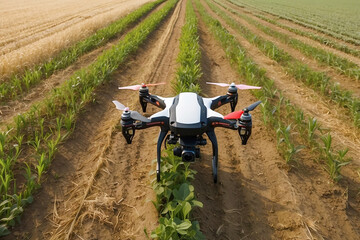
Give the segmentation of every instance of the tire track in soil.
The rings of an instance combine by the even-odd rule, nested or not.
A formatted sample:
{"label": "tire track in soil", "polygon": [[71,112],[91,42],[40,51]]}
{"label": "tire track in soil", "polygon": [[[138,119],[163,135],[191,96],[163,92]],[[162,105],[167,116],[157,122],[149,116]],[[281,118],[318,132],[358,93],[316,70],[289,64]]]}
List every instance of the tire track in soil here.
{"label": "tire track in soil", "polygon": [[[318,163],[314,163],[313,156],[304,150],[298,160],[300,166],[290,169],[277,154],[274,137],[261,130],[265,129],[259,121],[259,114],[258,110],[253,113],[255,127],[252,136],[247,145],[239,148],[234,144],[241,142],[236,132],[217,131],[218,142],[234,143],[220,150],[219,159],[220,171],[219,175],[220,183],[228,178],[235,172],[239,176],[224,184],[219,184],[215,190],[208,186],[195,183],[195,190],[202,191],[198,195],[199,200],[204,202],[204,210],[198,210],[201,227],[209,239],[239,239],[239,236],[231,237],[233,232],[226,231],[221,233],[221,226],[227,222],[222,220],[227,213],[220,202],[209,207],[216,211],[204,211],[208,202],[215,202],[226,196],[225,185],[229,188],[236,183],[241,182],[240,188],[231,189],[228,195],[230,199],[243,202],[238,221],[242,225],[241,236],[245,239],[291,239],[295,238],[306,239],[321,239],[325,238],[338,239],[356,239],[359,235],[358,228],[359,210],[359,203],[354,199],[349,199],[348,181],[340,185],[332,184],[327,174]],[[208,147],[208,154],[207,161],[197,168],[199,172],[196,176],[197,179],[207,175],[209,181],[211,177],[211,148]],[[233,79],[223,79],[230,70],[225,70],[217,75],[208,77],[204,74],[206,81],[231,82]],[[224,53],[221,57],[217,57],[214,62],[208,61],[202,64],[214,68],[226,65],[222,59],[226,59]],[[218,46],[212,52],[210,48],[204,48],[203,54],[213,57],[223,51]],[[214,17],[243,43],[245,41],[227,27],[219,17]],[[246,106],[255,100],[242,103],[240,97],[238,109]],[[246,47],[252,55],[261,56],[250,47],[248,42]],[[241,92],[245,100],[253,98],[248,94]],[[259,65],[267,70],[269,65],[263,63]],[[209,87],[204,86],[204,91],[208,92]],[[231,159],[237,160],[231,166]],[[350,208],[348,207],[349,203],[355,204]],[[225,94],[223,90],[216,94]],[[208,12],[215,16],[206,6]],[[223,236],[215,234],[220,232]],[[207,228],[207,224],[213,226]]]}
{"label": "tire track in soil", "polygon": [[82,56],[75,62],[71,65],[63,70],[57,71],[47,79],[42,80],[42,81],[34,86],[28,93],[24,93],[20,99],[10,101],[4,105],[2,104],[0,107],[0,130],[6,129],[6,125],[10,124],[13,120],[14,117],[27,111],[31,108],[32,105],[42,102],[49,94],[51,94],[53,89],[60,86],[71,77],[74,73],[83,68],[88,66],[98,59],[97,57],[117,44],[120,40],[124,38],[127,33],[137,26],[137,23],[141,22],[145,18],[150,14],[159,10],[165,3],[161,3],[151,11],[147,14],[142,17],[137,22],[126,28],[124,32],[110,41],[104,46],[98,48]]}
{"label": "tire track in soil", "polygon": [[[94,185],[85,199],[84,204],[78,219],[79,225],[74,228],[74,234],[87,239],[141,239],[145,238],[143,230],[147,228],[149,232],[156,227],[158,216],[157,212],[150,200],[156,199],[150,184],[149,171],[154,167],[151,163],[156,154],[156,144],[158,129],[150,129],[145,131],[138,131],[132,145],[127,145],[120,131],[114,132],[106,152],[101,152],[107,160],[95,180]],[[174,78],[178,44],[181,27],[184,23],[185,11],[184,0],[177,7],[167,25],[162,31],[162,37],[146,46],[148,59],[138,64],[134,63],[135,67],[140,66],[147,66],[142,69],[134,70],[133,68],[125,73],[121,73],[121,78],[129,78],[138,83],[140,79],[149,82],[158,82],[163,81],[169,84],[153,89],[154,93],[158,92],[162,94],[170,95],[170,80]],[[117,95],[117,99],[124,103],[131,103],[132,108],[138,107],[138,93],[129,92],[125,91]],[[117,122],[119,121],[121,113],[117,112]],[[150,107],[148,112],[159,111]],[[97,200],[108,199],[104,203]]]}
{"label": "tire track in soil", "polygon": [[[280,40],[265,33],[256,27],[240,17],[232,13],[224,8],[220,5],[216,5],[221,9],[226,12],[234,19],[239,23],[249,29],[251,32],[264,39],[271,42],[280,49],[287,53],[295,59],[310,67],[313,71],[321,72],[326,74],[330,77],[332,82],[339,84],[342,89],[347,90],[353,93],[354,97],[360,98],[360,83],[359,85],[356,79],[338,73],[333,67],[321,63],[312,58],[307,56],[300,51],[284,43]],[[259,19],[255,19],[264,26],[271,27],[266,24],[266,21],[262,21]],[[272,30],[279,31],[276,26],[271,26]],[[360,59],[357,59],[354,63],[358,64],[360,68]],[[315,43],[309,44],[309,45],[314,47]],[[232,4],[231,7],[234,7]],[[235,9],[239,10],[235,7]]]}

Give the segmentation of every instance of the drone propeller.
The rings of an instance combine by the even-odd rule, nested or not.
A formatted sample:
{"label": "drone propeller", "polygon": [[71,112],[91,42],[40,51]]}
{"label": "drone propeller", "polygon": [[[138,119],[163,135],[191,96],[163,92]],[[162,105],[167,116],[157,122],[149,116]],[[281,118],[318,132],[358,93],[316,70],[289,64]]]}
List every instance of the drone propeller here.
{"label": "drone propeller", "polygon": [[224,119],[230,120],[233,119],[240,119],[240,118],[243,113],[248,113],[250,111],[254,110],[261,102],[262,101],[258,101],[254,103],[247,107],[242,110],[234,112],[231,113],[225,116],[224,115]]}
{"label": "drone propeller", "polygon": [[246,112],[254,110],[262,101],[258,101],[252,104],[246,108],[245,107],[244,112]]}
{"label": "drone propeller", "polygon": [[143,83],[139,85],[135,85],[122,87],[118,87],[118,89],[122,89],[122,90],[124,89],[135,90],[135,91],[140,89],[142,87],[154,86],[161,85],[165,84],[165,82],[160,82],[162,83],[145,84]]}
{"label": "drone propeller", "polygon": [[111,102],[115,103],[116,109],[121,110],[125,112],[129,112],[132,119],[144,122],[151,122],[151,120],[143,116],[139,113],[136,111],[130,111],[128,107],[126,107],[121,103],[115,100]]}
{"label": "drone propeller", "polygon": [[241,90],[252,89],[261,89],[261,87],[247,85],[241,84],[237,84],[237,85],[233,83],[231,84],[221,83],[207,82],[205,83],[215,85],[223,87],[228,87],[232,85],[233,85],[239,89]]}

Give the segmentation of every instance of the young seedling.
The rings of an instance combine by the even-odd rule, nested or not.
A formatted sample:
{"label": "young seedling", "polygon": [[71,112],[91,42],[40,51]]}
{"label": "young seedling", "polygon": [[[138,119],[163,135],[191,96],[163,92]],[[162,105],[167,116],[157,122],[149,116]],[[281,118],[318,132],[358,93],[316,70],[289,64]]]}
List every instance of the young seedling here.
{"label": "young seedling", "polygon": [[331,178],[336,182],[338,182],[341,178],[342,177],[340,171],[343,166],[345,166],[351,162],[347,159],[345,157],[348,151],[348,149],[342,150],[337,151],[337,155],[332,152],[331,146],[332,142],[332,138],[330,134],[325,135],[321,138],[324,144],[323,150],[325,153],[326,158],[327,170]]}

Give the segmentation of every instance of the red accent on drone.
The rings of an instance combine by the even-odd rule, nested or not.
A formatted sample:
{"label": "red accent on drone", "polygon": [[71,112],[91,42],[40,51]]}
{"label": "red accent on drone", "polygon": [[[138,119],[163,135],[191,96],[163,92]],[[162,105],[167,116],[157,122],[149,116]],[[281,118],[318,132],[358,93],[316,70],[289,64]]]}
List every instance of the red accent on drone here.
{"label": "red accent on drone", "polygon": [[233,112],[225,116],[224,115],[224,119],[230,120],[233,119],[239,119],[244,112],[245,111],[241,110],[239,111]]}

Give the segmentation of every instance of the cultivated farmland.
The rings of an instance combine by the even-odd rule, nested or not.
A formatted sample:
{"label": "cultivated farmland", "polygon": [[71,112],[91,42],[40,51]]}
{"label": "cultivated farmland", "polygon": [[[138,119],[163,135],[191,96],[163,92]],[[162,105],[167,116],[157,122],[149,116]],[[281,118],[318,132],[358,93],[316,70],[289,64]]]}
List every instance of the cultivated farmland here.
{"label": "cultivated farmland", "polygon": [[[297,1],[298,12],[289,6],[281,8],[281,0],[264,1],[230,0],[186,0],[120,1],[108,0],[100,4],[96,1],[78,2],[28,2],[29,6],[7,3],[1,7],[1,13],[8,14],[1,23],[1,56],[9,63],[19,63],[15,69],[1,63],[0,111],[0,235],[5,239],[169,239],[246,239],[360,239],[360,49],[357,43],[358,33],[342,21],[333,22],[318,13],[315,21],[325,20],[328,28],[324,31],[300,19],[308,19],[307,0]],[[208,97],[226,94],[226,88],[208,85],[207,81],[213,82],[240,83],[261,86],[261,90],[243,90],[239,92],[238,110],[260,99],[262,103],[253,113],[253,132],[248,144],[243,146],[236,131],[216,129],[219,146],[219,182],[213,185],[211,173],[212,148],[210,142],[201,148],[201,157],[195,163],[184,164],[169,151],[163,151],[163,166],[169,173],[157,184],[154,176],[158,128],[136,131],[133,143],[128,145],[122,135],[120,123],[121,115],[111,102],[115,99],[141,113],[137,91],[118,90],[119,86],[166,82],[150,89],[152,94],[168,97],[183,91],[193,91]],[[24,63],[17,57],[43,40],[44,44],[36,50],[40,58],[29,57]],[[57,34],[63,34],[62,44],[46,48]],[[44,8],[43,15],[34,17],[32,12],[40,6]],[[217,109],[223,116],[230,112],[230,105]],[[157,108],[149,106],[145,116],[150,116]],[[360,10],[355,7],[348,13],[350,19],[357,18],[351,14]],[[280,9],[286,9],[289,15],[283,16]],[[345,8],[331,16],[344,14]],[[81,34],[74,28],[81,25]],[[21,9],[24,15],[15,15]],[[328,5],[333,10],[337,5]]]}

